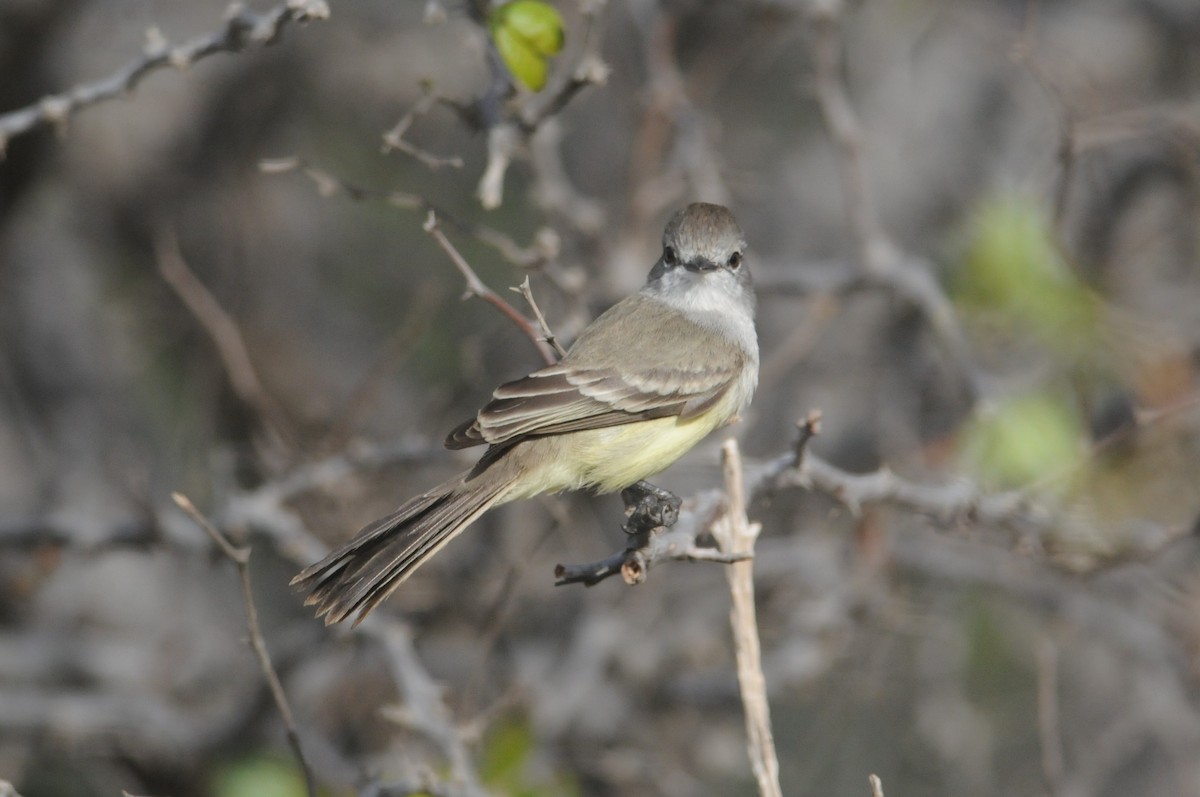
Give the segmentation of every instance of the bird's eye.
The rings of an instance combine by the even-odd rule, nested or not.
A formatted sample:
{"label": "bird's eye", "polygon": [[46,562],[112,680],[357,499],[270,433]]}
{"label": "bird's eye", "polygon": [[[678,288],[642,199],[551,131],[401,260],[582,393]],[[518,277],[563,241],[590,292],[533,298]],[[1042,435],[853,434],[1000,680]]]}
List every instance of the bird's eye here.
{"label": "bird's eye", "polygon": [[742,263],[742,253],[738,252],[732,253],[727,262],[728,266],[734,270],[738,269]]}
{"label": "bird's eye", "polygon": [[676,253],[673,247],[669,246],[664,248],[663,255],[663,261],[668,266],[675,266],[678,262]]}

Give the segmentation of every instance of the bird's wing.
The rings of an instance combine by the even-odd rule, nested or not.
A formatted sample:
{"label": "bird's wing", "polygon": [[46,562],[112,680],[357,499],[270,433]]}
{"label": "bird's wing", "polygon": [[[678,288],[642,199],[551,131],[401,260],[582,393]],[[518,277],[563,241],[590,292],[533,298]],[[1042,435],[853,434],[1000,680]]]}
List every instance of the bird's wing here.
{"label": "bird's wing", "polygon": [[585,368],[562,362],[496,388],[491,401],[473,419],[462,424],[447,436],[446,447],[458,449],[483,444],[502,444],[522,437],[554,434],[621,425],[660,417],[679,416],[686,419],[700,414],[718,402],[729,389],[742,366],[740,362],[721,367],[696,367],[688,369],[652,368],[618,371],[607,368]]}
{"label": "bird's wing", "polygon": [[615,426],[661,417],[694,417],[715,405],[729,390],[752,356],[719,334],[644,294],[634,294],[606,311],[585,330],[562,361],[495,389],[492,400],[473,419],[460,425],[445,439],[447,448],[509,443],[528,436],[539,436]]}

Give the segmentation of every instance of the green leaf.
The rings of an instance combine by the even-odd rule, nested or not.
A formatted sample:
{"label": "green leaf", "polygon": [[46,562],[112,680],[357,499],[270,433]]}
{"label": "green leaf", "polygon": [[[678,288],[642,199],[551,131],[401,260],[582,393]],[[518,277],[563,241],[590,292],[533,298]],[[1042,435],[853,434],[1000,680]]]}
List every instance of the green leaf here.
{"label": "green leaf", "polygon": [[224,766],[216,775],[213,792],[216,797],[305,797],[307,791],[303,775],[296,765],[274,758],[259,756],[242,759]]}
{"label": "green leaf", "polygon": [[1055,244],[1053,230],[1045,210],[1036,201],[1017,195],[989,198],[976,210],[971,221],[967,249],[955,287],[956,296],[966,309],[986,312],[1006,325],[1012,332],[1033,336],[1041,343],[1063,353],[1078,352],[1094,338],[1097,325],[1097,305],[1086,285],[1076,277]]}
{"label": "green leaf", "polygon": [[498,51],[514,78],[532,90],[539,91],[544,87],[547,79],[548,67],[546,58],[536,52],[519,36],[506,27],[499,27],[494,30],[493,35]]}
{"label": "green leaf", "polygon": [[494,10],[490,22],[491,33],[497,49],[509,70],[518,81],[535,91],[542,89],[546,82],[548,71],[548,58],[562,50],[565,36],[563,21],[558,11],[552,6],[540,0],[515,0]]}
{"label": "green leaf", "polygon": [[995,411],[972,422],[964,438],[963,451],[974,471],[988,482],[1007,487],[1025,485],[1044,477],[1068,471],[1080,463],[1084,450],[1083,444],[1085,436],[1082,422],[1070,403],[1059,396],[1050,394],[1032,394],[1008,400]]}

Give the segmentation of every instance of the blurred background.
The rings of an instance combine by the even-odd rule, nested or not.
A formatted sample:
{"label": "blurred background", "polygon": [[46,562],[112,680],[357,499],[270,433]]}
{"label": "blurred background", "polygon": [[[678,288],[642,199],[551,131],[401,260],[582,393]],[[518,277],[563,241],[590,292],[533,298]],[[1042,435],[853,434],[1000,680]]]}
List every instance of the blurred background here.
{"label": "blurred background", "polygon": [[[824,429],[808,450],[850,473],[887,467],[913,484],[1022,492],[1026,500],[997,519],[885,499],[852,510],[830,493],[757,481],[751,517],[764,523],[756,564],[760,633],[786,795],[868,795],[867,773],[879,773],[889,795],[1200,796],[1200,51],[1200,7],[1192,0],[893,0],[889,2],[558,0],[566,41],[540,94],[522,87],[512,97],[475,6],[394,0],[332,1],[330,18],[285,27],[275,43],[148,74],[134,92],[8,142],[0,173],[0,775],[25,795],[303,795],[303,779],[250,646],[235,569],[168,498],[180,490],[252,554],[251,576],[262,628],[323,794],[472,794],[463,773],[497,795],[753,795],[728,625],[729,595],[720,565],[668,563],[640,586],[553,587],[554,564],[596,560],[623,546],[618,500],[566,495],[509,506],[480,521],[387,601],[380,630],[323,629],[286,585],[296,570],[367,522],[472,461],[440,448],[445,432],[474,413],[495,385],[540,366],[539,353],[510,321],[478,298],[462,300],[463,278],[422,226],[428,205],[484,283],[526,312],[513,287],[528,276],[542,311],[563,341],[645,279],[670,212],[695,199],[730,204],[745,229],[759,295],[762,384],[748,416],[695,450],[658,480],[684,497],[721,485],[718,444],[737,435],[752,477],[793,447],[796,420],[819,407]],[[178,44],[223,28],[223,0],[0,0],[0,114],[111,73],[157,41]],[[831,92],[845,91],[862,137],[826,124]],[[402,146],[381,149],[384,134],[403,120]],[[503,140],[512,140],[513,163],[495,172]]]}

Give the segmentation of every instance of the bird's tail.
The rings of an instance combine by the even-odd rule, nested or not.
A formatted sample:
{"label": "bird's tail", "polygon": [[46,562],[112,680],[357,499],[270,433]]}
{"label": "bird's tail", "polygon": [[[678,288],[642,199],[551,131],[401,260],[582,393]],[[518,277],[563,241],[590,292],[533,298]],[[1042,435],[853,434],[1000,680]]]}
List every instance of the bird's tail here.
{"label": "bird's tail", "polygon": [[516,474],[506,474],[502,468],[492,468],[473,477],[466,472],[408,501],[393,513],[366,526],[349,542],[320,561],[303,570],[291,580],[292,585],[309,592],[304,605],[316,605],[316,616],[324,618],[327,625],[339,622],[356,613],[355,626],[419,567],[488,509],[503,500],[514,480]]}

